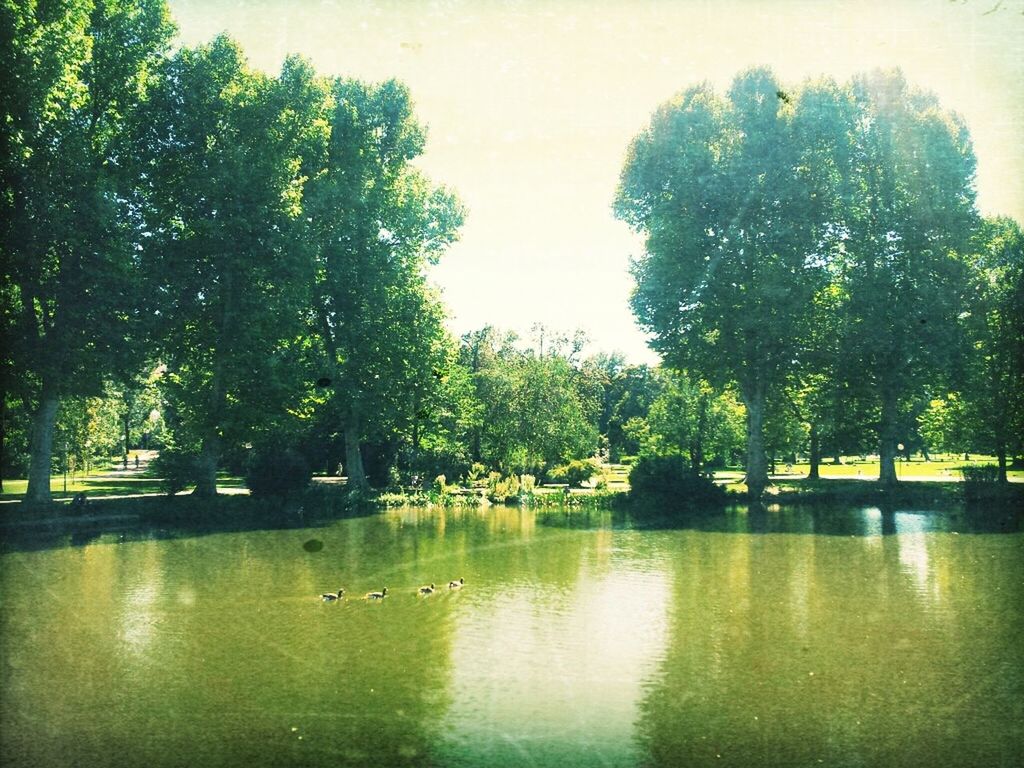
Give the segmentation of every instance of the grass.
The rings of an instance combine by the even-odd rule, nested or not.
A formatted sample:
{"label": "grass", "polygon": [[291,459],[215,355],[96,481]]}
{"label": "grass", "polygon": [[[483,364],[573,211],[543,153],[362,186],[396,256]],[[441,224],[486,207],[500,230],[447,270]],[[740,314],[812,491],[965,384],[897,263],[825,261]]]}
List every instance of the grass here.
{"label": "grass", "polygon": [[[994,457],[974,457],[968,461],[958,458],[945,456],[935,458],[927,462],[919,458],[915,458],[909,461],[897,460],[896,465],[897,476],[901,479],[914,480],[927,480],[958,481],[962,479],[959,469],[964,466],[978,466],[996,464]],[[875,459],[862,460],[858,458],[846,457],[839,466],[828,461],[819,465],[819,474],[823,479],[834,478],[852,478],[871,479],[879,477],[879,461]],[[806,462],[789,465],[778,463],[776,468],[778,475],[795,475],[807,477],[809,466]],[[1024,480],[1024,470],[1008,470],[1009,479]]]}
{"label": "grass", "polygon": [[[74,478],[67,476],[67,492],[64,493],[64,475],[51,475],[51,492],[55,500],[70,499],[77,493],[83,492],[89,497],[100,497],[148,494],[162,494],[159,478],[145,475],[128,476],[96,474],[88,476],[79,475]],[[27,479],[4,479],[4,492],[0,496],[0,501],[16,501],[23,498],[27,489]],[[226,475],[218,475],[218,484],[219,488],[245,488],[243,478]]]}

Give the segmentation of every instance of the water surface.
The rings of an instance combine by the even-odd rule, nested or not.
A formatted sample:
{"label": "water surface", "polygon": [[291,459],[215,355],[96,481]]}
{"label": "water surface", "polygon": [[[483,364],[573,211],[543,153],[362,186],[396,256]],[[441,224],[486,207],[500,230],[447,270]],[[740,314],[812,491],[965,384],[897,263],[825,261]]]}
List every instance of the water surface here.
{"label": "water surface", "polygon": [[[0,558],[3,674],[0,744],[4,766],[192,766],[196,765],[679,766],[684,765],[1017,766],[1024,748],[1024,540],[1018,526],[994,525],[987,534],[960,518],[928,511],[734,512],[672,528],[638,528],[618,516],[492,508],[480,511],[403,509],[307,529],[49,539],[43,546],[8,546]],[[343,585],[349,594],[342,602],[326,605],[318,595]],[[359,598],[386,585],[390,596],[377,604]],[[437,593],[419,598],[416,587],[434,581]],[[461,591],[446,588],[458,576],[467,582]]]}

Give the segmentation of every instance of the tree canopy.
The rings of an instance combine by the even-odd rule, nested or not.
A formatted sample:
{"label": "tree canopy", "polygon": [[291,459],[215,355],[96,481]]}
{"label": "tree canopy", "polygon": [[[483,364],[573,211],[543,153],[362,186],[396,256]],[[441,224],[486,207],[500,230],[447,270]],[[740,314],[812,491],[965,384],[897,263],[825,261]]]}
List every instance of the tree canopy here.
{"label": "tree canopy", "polygon": [[[764,443],[767,403],[794,403],[798,394],[816,431],[844,381],[860,394],[865,381],[873,395],[883,482],[896,482],[893,462],[901,406],[948,370],[958,352],[966,255],[976,222],[973,185],[974,159],[966,129],[956,115],[943,111],[934,96],[911,88],[899,72],[874,72],[841,86],[829,81],[809,81],[796,90],[781,85],[768,70],[756,69],[738,75],[724,99],[706,85],[694,86],[657,109],[648,128],[634,140],[623,167],[615,212],[646,237],[645,253],[634,261],[634,313],[667,361],[719,386],[734,384],[748,412],[747,484],[756,497],[767,483]],[[832,325],[830,340],[819,333],[823,319]]]}

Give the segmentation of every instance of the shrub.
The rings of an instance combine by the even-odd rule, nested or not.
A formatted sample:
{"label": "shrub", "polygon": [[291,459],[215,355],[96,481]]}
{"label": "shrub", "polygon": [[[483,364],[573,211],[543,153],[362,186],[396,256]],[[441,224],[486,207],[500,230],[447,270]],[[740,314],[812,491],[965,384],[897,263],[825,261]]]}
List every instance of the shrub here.
{"label": "shrub", "polygon": [[290,448],[266,448],[255,450],[249,458],[246,476],[246,484],[253,496],[280,496],[304,489],[308,486],[312,473],[308,463],[301,454]]}
{"label": "shrub", "polygon": [[528,474],[524,474],[520,476],[520,489],[522,494],[529,495],[533,494],[535,488],[536,482],[535,476]]}
{"label": "shrub", "polygon": [[997,465],[960,466],[960,471],[964,479],[963,486],[964,497],[969,504],[997,500],[1004,495],[1005,490],[1000,480],[1000,471]]}
{"label": "shrub", "polygon": [[998,483],[1000,479],[999,474],[999,467],[996,465],[979,465],[977,466],[964,466],[960,467],[960,471],[964,479],[965,483],[973,485],[985,485]]}
{"label": "shrub", "polygon": [[548,474],[549,479],[558,483],[566,483],[571,487],[580,487],[600,470],[593,462],[582,460],[575,460],[565,465],[553,468]]}
{"label": "shrub", "polygon": [[521,485],[518,477],[513,474],[506,478],[502,478],[500,473],[493,472],[489,474],[488,485],[488,491],[487,495],[489,500],[494,503],[507,503],[517,501]]}
{"label": "shrub", "polygon": [[721,505],[725,498],[725,491],[714,484],[710,478],[694,471],[681,456],[642,456],[632,467],[629,477],[631,499],[652,500],[673,506]]}
{"label": "shrub", "polygon": [[173,496],[195,482],[198,464],[198,455],[194,452],[171,446],[167,446],[161,450],[157,456],[150,464],[150,471],[159,477],[161,490],[169,496]]}

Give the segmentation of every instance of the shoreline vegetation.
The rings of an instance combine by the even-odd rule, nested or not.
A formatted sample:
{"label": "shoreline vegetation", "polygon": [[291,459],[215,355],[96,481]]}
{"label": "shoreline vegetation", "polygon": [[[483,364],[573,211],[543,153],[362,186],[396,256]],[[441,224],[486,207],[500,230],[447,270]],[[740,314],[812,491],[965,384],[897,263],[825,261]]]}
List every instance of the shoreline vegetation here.
{"label": "shoreline vegetation", "polygon": [[362,491],[348,487],[343,478],[314,477],[306,488],[281,494],[250,495],[242,479],[225,476],[218,481],[224,492],[213,498],[198,498],[189,489],[172,495],[158,491],[162,479],[147,474],[128,478],[116,472],[75,479],[65,495],[60,492],[62,477],[54,476],[55,495],[51,505],[34,506],[18,503],[25,494],[9,490],[0,496],[0,530],[50,528],[110,528],[116,531],[142,526],[212,530],[242,527],[309,527],[340,518],[373,514],[400,507],[485,509],[491,506],[515,506],[542,511],[586,512],[608,510],[667,521],[717,513],[741,505],[769,514],[786,508],[833,509],[862,505],[889,509],[921,506],[944,511],[960,509],[1001,515],[1024,512],[1024,472],[1012,471],[1010,484],[978,481],[970,470],[992,466],[977,462],[960,467],[952,460],[907,463],[904,480],[892,487],[872,479],[870,462],[851,462],[827,468],[834,472],[816,480],[797,474],[807,469],[797,463],[772,477],[772,482],[757,501],[746,491],[741,471],[721,471],[700,477],[713,490],[710,497],[688,488],[676,489],[663,483],[660,491],[631,492],[625,465],[603,465],[589,487],[572,487],[562,482],[539,486],[530,475],[503,477],[498,473],[471,483],[448,484],[442,475],[426,486]]}

